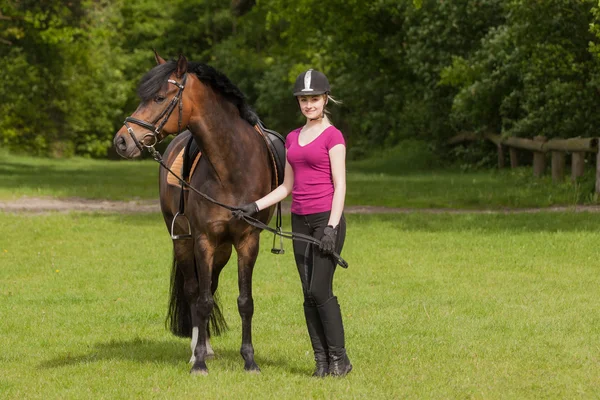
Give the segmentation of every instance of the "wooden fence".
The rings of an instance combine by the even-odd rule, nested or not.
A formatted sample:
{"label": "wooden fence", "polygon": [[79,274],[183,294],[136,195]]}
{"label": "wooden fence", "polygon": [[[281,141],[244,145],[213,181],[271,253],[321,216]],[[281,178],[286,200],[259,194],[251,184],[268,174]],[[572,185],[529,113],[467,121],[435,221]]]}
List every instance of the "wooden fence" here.
{"label": "wooden fence", "polygon": [[533,174],[538,177],[542,176],[546,169],[546,153],[551,152],[551,164],[552,178],[554,182],[564,182],[566,154],[571,153],[571,179],[574,181],[584,173],[586,153],[596,153],[596,174],[595,189],[596,193],[600,193],[600,153],[598,149],[598,138],[547,139],[541,136],[529,139],[515,137],[503,138],[499,134],[488,133],[481,135],[473,133],[461,133],[450,139],[448,143],[453,145],[467,141],[473,141],[485,139],[494,143],[498,150],[498,168],[505,168],[505,151],[508,149],[511,169],[518,166],[518,150],[533,152]]}

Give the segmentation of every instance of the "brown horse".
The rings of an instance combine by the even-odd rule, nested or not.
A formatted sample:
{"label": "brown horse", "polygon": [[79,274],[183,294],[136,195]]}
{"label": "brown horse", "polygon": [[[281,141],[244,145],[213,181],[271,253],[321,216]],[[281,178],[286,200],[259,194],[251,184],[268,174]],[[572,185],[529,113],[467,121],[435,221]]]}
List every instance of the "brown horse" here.
{"label": "brown horse", "polygon": [[[252,128],[259,120],[245,102],[243,94],[222,74],[204,64],[189,62],[181,55],[177,61],[166,61],[155,53],[158,64],[143,77],[138,88],[141,103],[116,134],[114,144],[118,153],[126,158],[139,157],[145,147],[151,147],[168,135],[176,135],[186,126],[202,151],[202,155],[189,184],[219,202],[230,205],[244,204],[256,200],[272,190],[274,175],[268,150],[263,137]],[[232,217],[231,211],[213,204],[193,191],[185,191],[185,213],[191,227],[192,240],[173,240],[174,259],[171,283],[171,301],[168,322],[173,333],[180,336],[192,338],[192,374],[207,374],[206,358],[213,353],[209,343],[208,321],[212,321],[217,334],[224,322],[214,298],[220,272],[228,261],[234,247],[238,256],[238,273],[239,295],[237,302],[242,322],[242,343],[240,352],[245,362],[245,371],[260,372],[254,358],[251,323],[254,310],[252,291],[253,269],[258,255],[260,230]],[[159,176],[160,202],[166,225],[169,231],[179,206],[181,189],[167,184],[167,171],[161,167]],[[188,133],[175,137],[165,152],[164,161],[168,166],[190,138]],[[255,214],[258,220],[268,223],[273,214],[273,207]],[[176,218],[174,231],[185,232],[188,228],[186,218]]]}

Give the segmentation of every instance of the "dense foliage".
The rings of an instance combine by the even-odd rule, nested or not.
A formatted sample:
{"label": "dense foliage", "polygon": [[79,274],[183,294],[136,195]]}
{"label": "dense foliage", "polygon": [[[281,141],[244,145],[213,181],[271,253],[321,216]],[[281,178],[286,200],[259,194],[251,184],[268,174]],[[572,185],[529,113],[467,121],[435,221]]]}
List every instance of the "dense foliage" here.
{"label": "dense foliage", "polygon": [[322,70],[330,77],[334,95],[344,104],[332,107],[332,117],[349,138],[351,155],[359,157],[365,149],[392,145],[409,137],[440,143],[460,130],[497,132],[507,135],[561,137],[595,135],[594,128],[600,121],[597,112],[600,67],[599,63],[600,9],[596,0],[468,0],[457,2],[442,0],[297,0],[293,2],[282,0],[176,0],[166,3],[156,0],[0,0],[0,145],[39,154],[68,155],[76,153],[102,157],[124,116],[136,107],[135,87],[142,74],[153,66],[152,48],[156,48],[164,57],[172,58],[183,52],[191,60],[209,63],[226,74],[242,89],[267,125],[284,133],[302,122],[290,90],[296,75],[310,66]]}

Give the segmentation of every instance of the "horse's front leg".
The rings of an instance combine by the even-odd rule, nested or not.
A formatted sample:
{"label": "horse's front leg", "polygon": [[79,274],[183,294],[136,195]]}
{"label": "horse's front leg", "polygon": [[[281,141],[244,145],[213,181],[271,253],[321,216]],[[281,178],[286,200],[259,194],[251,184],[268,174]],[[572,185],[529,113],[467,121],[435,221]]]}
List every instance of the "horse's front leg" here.
{"label": "horse's front leg", "polygon": [[198,278],[198,297],[195,304],[196,317],[199,329],[193,333],[195,337],[197,332],[197,340],[195,340],[195,348],[193,352],[194,363],[190,372],[192,374],[207,375],[208,371],[206,364],[206,359],[209,354],[207,343],[208,339],[207,331],[209,318],[214,305],[214,301],[211,289],[212,266],[214,254],[214,248],[205,236],[201,235],[196,241],[194,248],[194,252],[196,260],[196,270]]}
{"label": "horse's front leg", "polygon": [[242,322],[242,343],[240,352],[245,362],[244,367],[246,371],[257,373],[261,371],[254,359],[254,349],[252,343],[252,320],[254,309],[252,294],[252,280],[253,270],[258,253],[259,245],[259,232],[254,232],[246,236],[236,244],[236,250],[238,254],[238,282],[239,288],[238,307]]}

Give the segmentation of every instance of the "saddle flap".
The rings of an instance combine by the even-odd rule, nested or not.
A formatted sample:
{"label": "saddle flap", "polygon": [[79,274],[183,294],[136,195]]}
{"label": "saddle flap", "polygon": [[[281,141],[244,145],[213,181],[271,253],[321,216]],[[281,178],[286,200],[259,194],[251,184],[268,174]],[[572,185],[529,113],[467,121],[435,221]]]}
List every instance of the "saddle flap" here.
{"label": "saddle flap", "polygon": [[265,128],[261,121],[255,127],[263,136],[270,152],[273,158],[276,170],[277,180],[276,185],[278,186],[282,184],[284,179],[286,154],[285,140],[278,132]]}
{"label": "saddle flap", "polygon": [[[201,156],[201,152],[192,135],[188,142],[175,158],[170,167],[175,173],[179,172],[182,178],[189,183],[190,178],[195,170],[199,161]],[[179,180],[172,174],[168,172],[167,179],[167,184],[175,186],[181,186]],[[187,188],[183,189],[187,191]]]}

